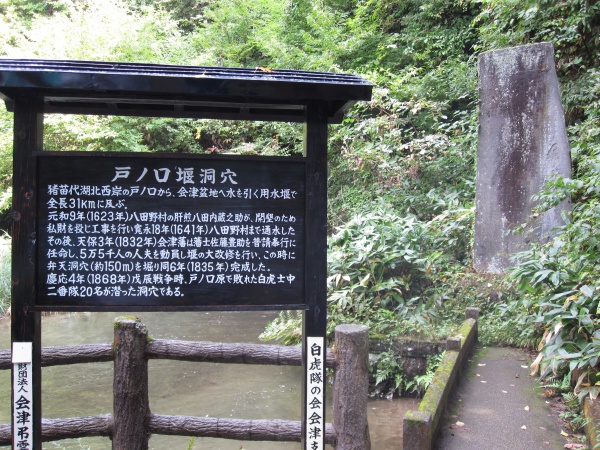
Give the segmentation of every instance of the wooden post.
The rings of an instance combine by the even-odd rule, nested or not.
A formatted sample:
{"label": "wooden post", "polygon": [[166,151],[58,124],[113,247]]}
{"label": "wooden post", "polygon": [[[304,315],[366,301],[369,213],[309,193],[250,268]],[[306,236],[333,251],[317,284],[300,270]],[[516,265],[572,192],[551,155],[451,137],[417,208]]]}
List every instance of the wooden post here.
{"label": "wooden post", "polygon": [[148,366],[145,354],[148,334],[146,329],[137,318],[125,317],[115,318],[114,335],[114,370],[113,403],[114,426],[113,431],[112,446],[113,450],[147,450],[149,435],[146,426],[147,417],[149,413],[148,386]]}
{"label": "wooden post", "polygon": [[367,418],[368,385],[369,379],[368,350],[368,327],[360,325],[338,325],[335,329],[335,352],[338,364],[335,374],[333,392],[333,424],[336,431],[336,450],[370,450],[371,446]]}
{"label": "wooden post", "polygon": [[[302,440],[302,448],[306,450],[314,449],[319,450],[324,449],[325,401],[325,384],[318,388],[317,398],[311,394],[307,381],[310,376],[319,376],[319,374],[309,375],[308,371],[311,367],[312,358],[309,347],[315,344],[325,350],[326,327],[327,291],[326,283],[327,267],[327,140],[328,136],[327,119],[324,104],[310,104],[307,109],[305,126],[304,153],[306,157],[306,204],[305,247],[305,295],[306,307],[303,320],[303,361],[305,377],[303,384],[303,404],[302,415],[303,421]],[[315,412],[307,403],[312,401],[320,403],[319,410],[324,412],[316,421],[311,418]],[[324,352],[320,362],[322,369],[326,363]],[[311,424],[312,431],[307,427]]]}
{"label": "wooden post", "polygon": [[304,150],[306,158],[306,221],[305,246],[306,250],[305,263],[305,296],[307,304],[304,325],[304,337],[309,336],[325,337],[327,320],[326,316],[327,298],[327,287],[326,283],[327,271],[327,143],[328,135],[327,120],[323,105],[310,105],[307,111],[307,120],[305,125]]}
{"label": "wooden post", "polygon": [[[27,409],[31,415],[28,422],[21,418],[17,420],[17,427],[21,429],[15,434],[14,449],[18,446],[17,439],[33,440],[33,449],[42,450],[41,427],[42,400],[41,389],[41,312],[34,311],[35,293],[36,204],[36,160],[32,153],[42,150],[43,134],[43,99],[35,96],[17,96],[14,103],[13,185],[12,259],[11,336],[12,343],[32,343],[31,373],[32,407]],[[13,387],[18,383],[13,372]],[[15,416],[11,420],[15,427]],[[13,398],[13,405],[17,399]]]}

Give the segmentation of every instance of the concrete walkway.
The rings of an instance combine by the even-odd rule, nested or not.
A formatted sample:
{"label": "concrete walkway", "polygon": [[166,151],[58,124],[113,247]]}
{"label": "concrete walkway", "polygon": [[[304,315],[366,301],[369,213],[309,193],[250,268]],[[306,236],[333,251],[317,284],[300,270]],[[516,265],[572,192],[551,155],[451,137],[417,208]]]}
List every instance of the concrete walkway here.
{"label": "concrete walkway", "polygon": [[509,348],[482,347],[478,345],[462,375],[456,394],[451,402],[435,448],[441,450],[512,450],[563,449],[566,442],[561,435],[561,424],[548,403],[534,389],[536,378],[529,376],[530,358],[520,350]]}

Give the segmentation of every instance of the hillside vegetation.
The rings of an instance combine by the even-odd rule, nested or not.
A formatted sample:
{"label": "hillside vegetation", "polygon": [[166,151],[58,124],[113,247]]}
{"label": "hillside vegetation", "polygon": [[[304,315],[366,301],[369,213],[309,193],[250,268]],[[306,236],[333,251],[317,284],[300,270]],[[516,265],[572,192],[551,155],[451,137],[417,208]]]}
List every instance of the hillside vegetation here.
{"label": "hillside vegetation", "polygon": [[[387,339],[408,334],[437,339],[450,333],[462,319],[466,306],[478,306],[482,313],[481,338],[484,342],[535,347],[543,340],[542,374],[558,378],[573,373],[579,395],[595,394],[600,348],[599,309],[600,289],[600,178],[600,3],[595,0],[271,0],[208,0],[201,2],[186,0],[0,0],[0,57],[74,59],[279,68],[356,73],[376,84],[372,101],[355,105],[342,124],[330,127],[329,166],[329,326],[342,322],[359,322],[370,326],[372,335]],[[573,178],[553,180],[538,197],[541,210],[571,196],[574,205],[572,217],[553,242],[527,250],[508,279],[476,274],[471,270],[477,133],[477,55],[483,51],[541,41],[553,42],[573,160]],[[149,151],[289,155],[301,152],[302,128],[291,124],[112,117],[48,116],[45,128],[45,149],[63,151]],[[8,229],[11,176],[12,116],[0,105],[0,204],[3,228]],[[300,328],[297,315],[284,313],[267,328],[264,337],[297,342]]]}

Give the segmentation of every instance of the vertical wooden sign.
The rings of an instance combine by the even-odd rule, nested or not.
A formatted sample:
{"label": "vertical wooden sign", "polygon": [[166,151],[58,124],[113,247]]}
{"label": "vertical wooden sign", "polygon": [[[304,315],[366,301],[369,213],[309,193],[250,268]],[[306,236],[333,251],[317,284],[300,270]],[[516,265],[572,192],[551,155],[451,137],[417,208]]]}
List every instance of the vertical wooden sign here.
{"label": "vertical wooden sign", "polygon": [[307,344],[308,358],[306,366],[306,375],[307,395],[305,401],[305,406],[307,413],[305,435],[306,449],[311,450],[324,450],[325,420],[325,377],[324,356],[326,352],[325,341],[324,337],[307,337]]}
{"label": "vertical wooden sign", "polygon": [[33,407],[34,407],[32,375],[32,342],[14,342],[12,349],[13,377],[13,403],[12,407],[13,413],[13,448],[18,449],[33,449],[33,440],[34,436],[33,423]]}

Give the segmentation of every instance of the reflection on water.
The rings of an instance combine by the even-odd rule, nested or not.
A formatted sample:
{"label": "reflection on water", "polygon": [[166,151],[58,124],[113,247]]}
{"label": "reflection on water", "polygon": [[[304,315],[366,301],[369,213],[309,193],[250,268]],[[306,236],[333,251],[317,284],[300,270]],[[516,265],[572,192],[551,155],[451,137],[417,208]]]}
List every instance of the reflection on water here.
{"label": "reflection on water", "polygon": [[372,448],[372,450],[397,450],[402,448],[402,422],[406,412],[418,408],[420,399],[403,398],[401,399],[388,400],[382,399],[370,399],[368,407],[368,418]]}
{"label": "reflection on water", "polygon": [[[302,369],[298,367],[203,363],[161,360],[151,360],[149,364],[150,408],[155,414],[182,415],[247,419],[270,419],[299,420],[301,413],[301,391]],[[43,369],[42,390],[43,416],[47,418],[72,417],[112,413],[112,362],[49,367]],[[259,343],[258,335],[277,312],[258,312],[229,312],[137,313],[153,338],[201,341]],[[113,321],[120,313],[75,313],[45,316],[42,322],[42,346],[106,343],[113,341]],[[374,400],[369,403],[369,425],[374,450],[387,450],[401,447],[402,419],[406,410],[416,408],[417,400]],[[298,443],[240,442],[232,440],[196,438],[192,448],[196,450],[288,450],[301,448]],[[112,448],[107,437],[44,443],[44,449],[83,449],[102,450]],[[10,371],[0,371],[0,423],[10,423]],[[153,436],[150,440],[150,448],[158,450],[170,449],[187,449],[191,438],[171,436]],[[10,345],[10,320],[0,320],[0,349],[8,349]],[[328,421],[331,421],[331,408],[328,409]]]}

